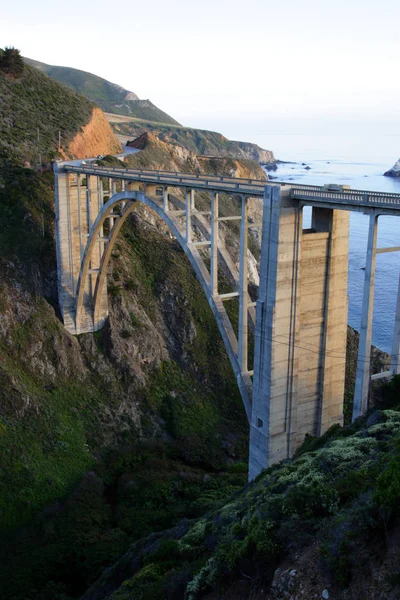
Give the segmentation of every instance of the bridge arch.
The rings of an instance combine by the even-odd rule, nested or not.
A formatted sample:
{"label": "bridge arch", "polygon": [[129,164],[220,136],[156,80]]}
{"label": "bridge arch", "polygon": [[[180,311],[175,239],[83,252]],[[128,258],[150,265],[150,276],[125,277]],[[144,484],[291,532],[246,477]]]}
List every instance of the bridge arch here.
{"label": "bridge arch", "polygon": [[[242,372],[238,360],[238,342],[231,323],[223,305],[223,301],[211,291],[211,276],[200,255],[195,242],[188,242],[180,229],[177,221],[173,214],[169,215],[157,201],[139,190],[131,191],[126,190],[112,195],[100,210],[91,228],[83,255],[76,289],[75,304],[75,328],[79,332],[84,309],[85,284],[91,271],[91,265],[93,254],[101,236],[105,221],[110,218],[115,219],[108,237],[104,239],[104,248],[102,252],[94,289],[92,296],[94,325],[100,320],[101,301],[107,276],[107,271],[112,251],[121,228],[133,210],[136,203],[141,202],[153,210],[166,223],[170,230],[181,246],[189,260],[212,310],[230,360],[241,394],[248,419],[251,417],[251,378],[249,373]],[[120,213],[114,213],[114,208],[122,203],[122,209]]]}

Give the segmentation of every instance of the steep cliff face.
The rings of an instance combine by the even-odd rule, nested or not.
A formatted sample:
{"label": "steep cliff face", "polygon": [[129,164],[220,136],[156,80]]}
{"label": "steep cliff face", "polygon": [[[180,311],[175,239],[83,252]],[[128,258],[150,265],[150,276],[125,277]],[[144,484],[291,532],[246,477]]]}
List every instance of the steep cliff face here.
{"label": "steep cliff face", "polygon": [[94,107],[90,120],[82,129],[71,141],[63,153],[65,158],[69,157],[80,158],[84,158],[93,157],[98,155],[115,154],[122,151],[122,147],[111,128],[103,113],[98,107]]}
{"label": "steep cliff face", "polygon": [[266,150],[262,148],[256,144],[246,142],[242,142],[234,142],[245,152],[248,157],[257,162],[261,164],[270,164],[275,163],[276,160],[272,151]]}

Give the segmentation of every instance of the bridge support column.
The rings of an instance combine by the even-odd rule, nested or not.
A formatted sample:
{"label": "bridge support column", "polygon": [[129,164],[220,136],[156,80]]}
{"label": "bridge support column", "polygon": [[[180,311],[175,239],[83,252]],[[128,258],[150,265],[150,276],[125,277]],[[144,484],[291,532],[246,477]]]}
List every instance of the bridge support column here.
{"label": "bridge support column", "polygon": [[186,242],[188,243],[192,241],[192,220],[191,216],[192,206],[191,190],[186,189]]}
{"label": "bridge support column", "polygon": [[253,386],[252,412],[250,426],[249,471],[249,480],[257,476],[269,464],[269,434],[272,349],[273,319],[276,296],[277,268],[279,233],[280,199],[280,191],[279,187],[266,186],[263,204],[263,217],[259,296],[257,301],[255,339],[254,373]]}
{"label": "bridge support column", "polygon": [[[92,225],[101,207],[103,198],[101,182],[96,176],[86,176],[86,186],[82,185],[83,176],[65,173],[55,165],[56,207],[56,233],[58,276],[59,304],[65,328],[70,332],[75,334],[95,330],[99,328],[93,322],[93,295],[101,263],[102,245],[101,241],[92,255],[89,273],[86,281],[82,283],[84,293],[83,298],[83,309],[80,329],[77,331],[75,319],[75,303],[82,259]],[[102,312],[108,312],[106,290],[101,299]],[[99,238],[103,239],[102,230]]]}
{"label": "bridge support column", "polygon": [[169,209],[168,196],[168,187],[166,186],[164,187],[163,188],[163,208],[166,213]]}
{"label": "bridge support column", "polygon": [[366,411],[368,407],[368,401],[370,381],[370,363],[371,351],[374,292],[378,219],[377,213],[372,213],[370,217],[368,241],[366,263],[364,285],[362,311],[360,333],[354,398],[353,411],[353,421]]}
{"label": "bridge support column", "polygon": [[394,375],[398,375],[400,372],[400,275],[399,277],[398,292],[397,299],[394,334],[392,348],[390,368]]}
{"label": "bridge support column", "polygon": [[247,197],[242,197],[241,221],[240,238],[240,257],[239,280],[239,308],[238,357],[239,365],[242,373],[247,373],[248,369],[248,206]]}
{"label": "bridge support column", "polygon": [[210,290],[213,297],[218,294],[218,217],[219,209],[218,192],[212,192],[211,197],[211,230],[210,234],[211,242],[210,271]]}
{"label": "bridge support column", "polygon": [[302,229],[302,206],[291,197],[291,189],[268,186],[264,202],[259,296],[257,303],[256,316],[253,396],[250,436],[249,476],[250,480],[269,465],[292,456],[307,434],[320,435],[333,424],[343,422],[344,366],[347,330],[347,273],[349,216],[348,212],[313,207],[312,229]]}

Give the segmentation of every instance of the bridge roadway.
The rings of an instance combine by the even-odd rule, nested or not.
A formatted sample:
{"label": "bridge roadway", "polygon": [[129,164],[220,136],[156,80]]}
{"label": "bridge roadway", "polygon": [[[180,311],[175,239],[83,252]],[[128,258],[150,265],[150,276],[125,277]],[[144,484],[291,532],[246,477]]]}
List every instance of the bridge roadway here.
{"label": "bridge roadway", "polygon": [[[157,184],[172,187],[180,187],[233,194],[241,194],[252,197],[263,197],[267,182],[263,180],[218,176],[159,170],[131,169],[123,169],[115,167],[103,167],[93,164],[80,166],[65,164],[62,168],[68,172],[73,172],[128,181],[142,182],[146,184]],[[306,204],[332,207],[336,204],[339,209],[367,212],[378,208],[381,214],[400,213],[400,194],[390,194],[382,192],[346,189],[340,191],[332,189],[328,190],[322,186],[314,186],[273,181],[267,184],[280,187],[287,186],[291,187],[291,197]]]}

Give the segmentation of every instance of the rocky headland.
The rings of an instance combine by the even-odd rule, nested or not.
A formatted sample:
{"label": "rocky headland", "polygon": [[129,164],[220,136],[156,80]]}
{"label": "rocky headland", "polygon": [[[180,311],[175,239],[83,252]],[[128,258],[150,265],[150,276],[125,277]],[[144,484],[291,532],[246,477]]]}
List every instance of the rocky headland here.
{"label": "rocky headland", "polygon": [[395,177],[400,177],[400,159],[398,159],[391,169],[390,169],[384,173],[384,176]]}

